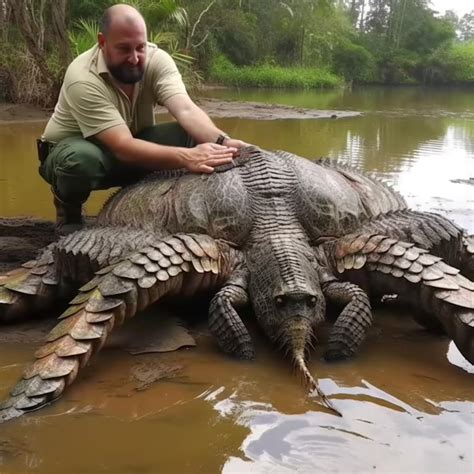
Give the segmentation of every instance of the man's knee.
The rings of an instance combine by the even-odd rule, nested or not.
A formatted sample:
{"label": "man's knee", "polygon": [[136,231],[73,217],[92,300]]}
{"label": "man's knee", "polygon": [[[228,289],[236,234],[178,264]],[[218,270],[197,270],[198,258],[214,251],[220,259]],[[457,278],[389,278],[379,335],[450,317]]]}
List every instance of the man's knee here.
{"label": "man's knee", "polygon": [[92,190],[103,188],[103,183],[107,174],[108,163],[106,154],[96,145],[79,137],[71,137],[61,141],[55,146],[41,166],[39,171],[41,176],[51,185],[56,196],[66,202],[84,202]]}
{"label": "man's knee", "polygon": [[103,152],[98,146],[86,140],[78,138],[70,138],[62,141],[57,145],[50,154],[47,159],[52,161],[49,165],[56,176],[60,176],[75,177],[94,180],[103,177],[104,173]]}

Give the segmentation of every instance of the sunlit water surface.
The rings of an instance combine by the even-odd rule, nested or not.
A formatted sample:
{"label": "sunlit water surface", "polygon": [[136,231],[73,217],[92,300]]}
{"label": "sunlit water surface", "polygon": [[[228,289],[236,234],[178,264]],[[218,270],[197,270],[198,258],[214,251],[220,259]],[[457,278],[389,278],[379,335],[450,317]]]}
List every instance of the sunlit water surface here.
{"label": "sunlit water surface", "polygon": [[[257,360],[251,363],[236,362],[224,356],[206,336],[197,348],[166,354],[133,357],[117,349],[105,349],[59,402],[24,419],[0,427],[0,473],[40,472],[49,473],[112,472],[116,473],[307,472],[474,472],[473,389],[472,369],[448,340],[429,334],[412,322],[406,310],[375,309],[376,323],[359,355],[352,361],[334,365],[322,362],[320,351],[313,358],[311,369],[345,417],[339,418],[320,408],[315,398],[307,397],[285,361],[254,332],[257,343]],[[237,119],[216,120],[220,126],[234,136],[270,149],[284,149],[309,158],[329,156],[357,166],[388,181],[405,196],[412,208],[440,212],[474,233],[473,211],[474,151],[474,92],[467,90],[371,89],[341,92],[213,91],[207,95],[219,98],[259,101],[322,109],[363,111],[362,117],[332,120],[287,120],[257,121]],[[0,125],[0,216],[30,215],[53,218],[49,189],[37,176],[34,139],[41,131],[45,123],[31,122]],[[31,344],[6,344],[0,350],[0,398],[4,397],[35,350]],[[158,382],[143,391],[136,391],[130,380],[130,370],[137,360],[154,361],[184,367],[180,376]],[[88,203],[88,212],[97,212],[107,192],[100,192]]]}

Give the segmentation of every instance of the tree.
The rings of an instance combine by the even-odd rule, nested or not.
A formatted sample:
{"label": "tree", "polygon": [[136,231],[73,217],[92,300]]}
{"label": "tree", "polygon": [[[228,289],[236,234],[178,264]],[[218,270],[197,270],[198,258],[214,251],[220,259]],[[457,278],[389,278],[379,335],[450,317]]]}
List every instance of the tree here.
{"label": "tree", "polygon": [[[55,101],[59,92],[61,76],[70,61],[71,55],[68,38],[66,16],[67,0],[6,0],[5,5],[11,10],[13,22],[20,32],[24,40],[31,59],[38,69],[46,89],[46,94],[44,98],[44,105],[52,105]],[[57,52],[58,62],[58,68],[54,71],[47,60],[53,49]]]}
{"label": "tree", "polygon": [[463,41],[469,41],[474,39],[474,9],[470,13],[466,13],[460,20],[459,23],[460,39]]}

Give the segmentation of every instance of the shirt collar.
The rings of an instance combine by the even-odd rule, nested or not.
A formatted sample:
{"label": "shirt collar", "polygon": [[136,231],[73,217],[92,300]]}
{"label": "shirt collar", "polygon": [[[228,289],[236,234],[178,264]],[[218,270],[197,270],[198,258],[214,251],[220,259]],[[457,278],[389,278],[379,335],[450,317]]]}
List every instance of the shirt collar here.
{"label": "shirt collar", "polygon": [[98,49],[97,66],[97,72],[100,76],[101,75],[105,74],[110,76],[110,73],[104,59],[102,51],[99,47]]}

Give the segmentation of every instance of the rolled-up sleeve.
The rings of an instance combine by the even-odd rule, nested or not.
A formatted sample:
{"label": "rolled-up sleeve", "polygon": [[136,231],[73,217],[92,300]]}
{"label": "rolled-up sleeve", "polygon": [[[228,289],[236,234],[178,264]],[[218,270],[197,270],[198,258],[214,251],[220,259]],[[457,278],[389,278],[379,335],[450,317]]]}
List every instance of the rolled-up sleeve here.
{"label": "rolled-up sleeve", "polygon": [[159,104],[162,105],[171,97],[177,94],[187,94],[186,88],[175,62],[169,54],[159,48],[150,59],[149,68],[151,69],[152,83],[155,101]]}
{"label": "rolled-up sleeve", "polygon": [[71,114],[76,121],[85,139],[86,138],[95,135],[114,126],[126,124],[118,109],[107,96],[108,92],[93,84],[87,82],[77,81],[68,86],[66,93],[66,98]]}

